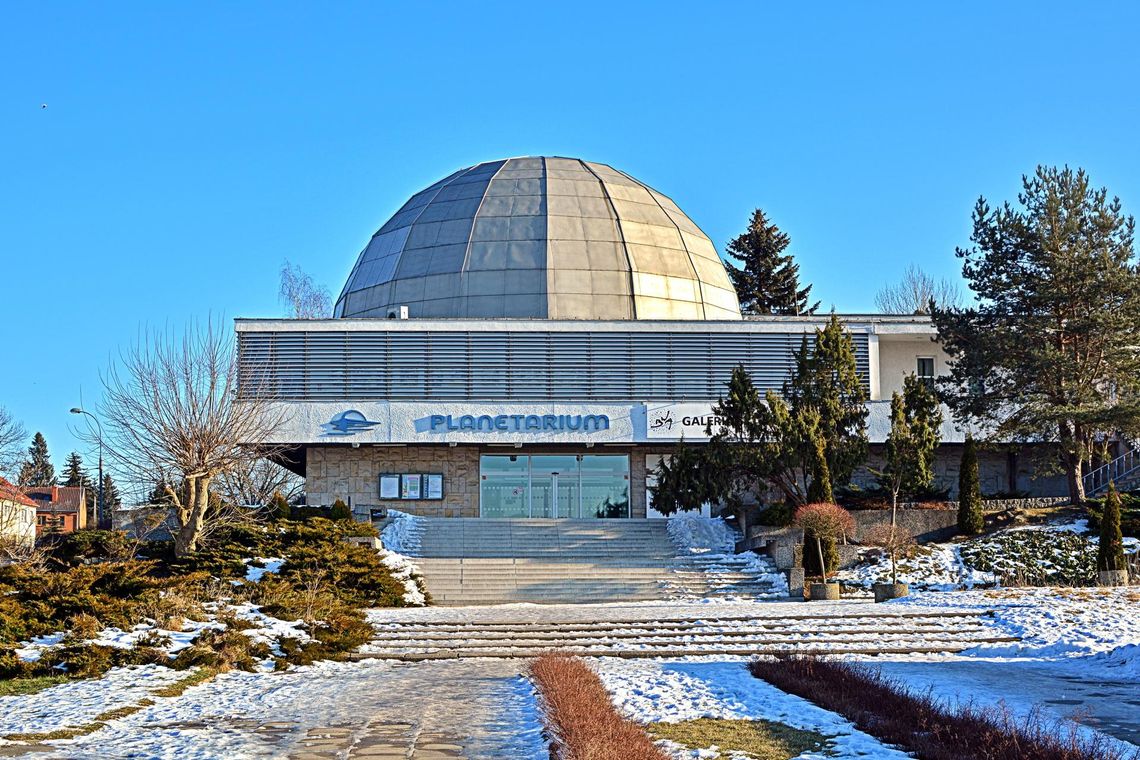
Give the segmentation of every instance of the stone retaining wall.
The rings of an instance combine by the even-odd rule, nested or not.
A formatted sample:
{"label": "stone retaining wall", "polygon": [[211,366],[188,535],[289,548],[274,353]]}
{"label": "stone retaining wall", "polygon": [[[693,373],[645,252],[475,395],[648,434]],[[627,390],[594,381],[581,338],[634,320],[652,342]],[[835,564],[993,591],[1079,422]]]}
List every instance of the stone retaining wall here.
{"label": "stone retaining wall", "polygon": [[[920,543],[949,540],[957,534],[957,509],[909,509],[899,508],[897,512],[897,525],[903,530],[911,534]],[[851,513],[856,523],[855,541],[860,541],[872,527],[879,525],[889,525],[891,521],[891,510],[856,510]]]}

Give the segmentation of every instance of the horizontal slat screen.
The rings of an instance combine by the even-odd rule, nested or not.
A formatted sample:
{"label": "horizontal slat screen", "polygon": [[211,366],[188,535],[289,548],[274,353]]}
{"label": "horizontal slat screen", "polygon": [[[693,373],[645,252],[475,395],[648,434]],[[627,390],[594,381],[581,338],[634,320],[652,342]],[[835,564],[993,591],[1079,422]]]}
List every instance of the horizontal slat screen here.
{"label": "horizontal slat screen", "polygon": [[[241,395],[305,401],[446,399],[451,400],[604,401],[714,399],[722,395],[733,368],[742,363],[761,390],[779,390],[791,369],[803,335],[790,333],[706,332],[662,333],[514,332],[400,332],[259,331],[239,333]],[[867,335],[853,334],[858,369],[866,386],[868,374]]]}

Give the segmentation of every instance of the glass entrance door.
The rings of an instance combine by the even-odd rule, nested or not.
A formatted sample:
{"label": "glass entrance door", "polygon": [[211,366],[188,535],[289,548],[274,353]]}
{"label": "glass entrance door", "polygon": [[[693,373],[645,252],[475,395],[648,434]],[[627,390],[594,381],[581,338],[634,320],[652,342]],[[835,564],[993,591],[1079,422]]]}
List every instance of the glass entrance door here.
{"label": "glass entrance door", "polygon": [[629,457],[625,455],[569,455],[483,455],[480,459],[480,513],[482,517],[503,518],[614,518],[629,517]]}
{"label": "glass entrance door", "polygon": [[564,456],[531,456],[531,517],[578,517],[579,497],[579,467],[578,458],[572,454]]}

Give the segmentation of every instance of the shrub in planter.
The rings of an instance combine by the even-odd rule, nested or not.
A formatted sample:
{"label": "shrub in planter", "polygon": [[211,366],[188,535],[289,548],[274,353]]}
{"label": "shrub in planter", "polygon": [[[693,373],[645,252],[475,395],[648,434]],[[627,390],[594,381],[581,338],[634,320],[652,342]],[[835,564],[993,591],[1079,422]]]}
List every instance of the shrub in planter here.
{"label": "shrub in planter", "polygon": [[[849,512],[836,504],[826,503],[813,503],[801,507],[796,511],[793,523],[812,535],[815,544],[816,558],[820,567],[826,569],[826,560],[824,555],[823,542],[827,540],[836,541],[854,533],[855,523]],[[820,576],[826,583],[826,571]],[[815,598],[814,589],[811,596]]]}

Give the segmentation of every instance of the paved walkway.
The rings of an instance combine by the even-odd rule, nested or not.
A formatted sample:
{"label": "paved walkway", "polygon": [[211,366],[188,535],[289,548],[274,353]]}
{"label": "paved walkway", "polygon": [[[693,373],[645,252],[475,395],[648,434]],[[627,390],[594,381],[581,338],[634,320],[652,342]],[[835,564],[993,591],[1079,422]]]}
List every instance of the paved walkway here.
{"label": "paved walkway", "polygon": [[282,673],[227,673],[172,700],[165,700],[70,744],[38,748],[34,758],[168,758],[186,760],[213,758],[289,758],[307,760],[403,758],[407,760],[490,759],[544,760],[548,757],[530,684],[522,677],[525,661],[478,660],[458,662],[408,664],[391,662],[329,663]]}
{"label": "paved walkway", "polygon": [[997,660],[970,658],[954,661],[930,662],[872,662],[881,667],[885,674],[902,679],[918,691],[931,690],[941,698],[982,705],[1003,702],[1013,710],[1023,714],[1036,705],[1053,719],[1072,719],[1121,740],[1140,745],[1140,689],[1135,682],[1098,680],[1089,672],[1082,673],[1079,664]]}

